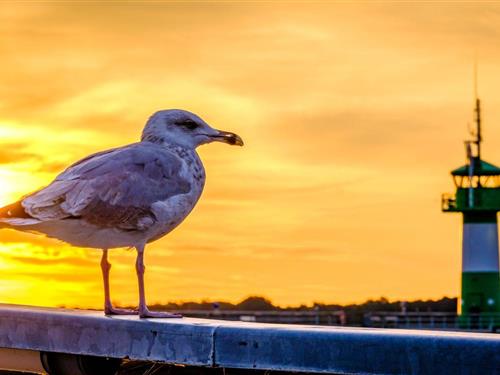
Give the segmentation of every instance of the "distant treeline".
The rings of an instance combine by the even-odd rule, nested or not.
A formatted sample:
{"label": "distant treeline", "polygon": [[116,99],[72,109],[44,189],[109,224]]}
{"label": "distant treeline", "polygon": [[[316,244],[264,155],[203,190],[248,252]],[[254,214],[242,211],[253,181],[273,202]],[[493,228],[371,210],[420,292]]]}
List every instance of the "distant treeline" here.
{"label": "distant treeline", "polygon": [[377,300],[369,300],[360,304],[351,304],[347,305],[315,303],[311,306],[302,305],[293,307],[285,307],[275,306],[270,300],[259,296],[251,296],[236,304],[225,302],[213,302],[205,301],[200,303],[196,302],[173,303],[151,306],[154,308],[162,310],[212,310],[216,308],[221,310],[270,311],[327,311],[344,310],[347,316],[349,322],[361,322],[364,314],[369,312],[378,311],[402,311],[403,307],[408,312],[456,312],[457,298],[450,298],[446,297],[436,300],[397,301],[391,302],[387,299],[383,297]]}

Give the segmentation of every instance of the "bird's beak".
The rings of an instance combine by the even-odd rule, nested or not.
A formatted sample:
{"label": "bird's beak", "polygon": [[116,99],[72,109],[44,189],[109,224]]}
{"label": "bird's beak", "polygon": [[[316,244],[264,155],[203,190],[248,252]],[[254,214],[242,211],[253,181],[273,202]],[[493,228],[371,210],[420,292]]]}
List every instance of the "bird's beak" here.
{"label": "bird's beak", "polygon": [[242,146],[244,145],[243,141],[240,136],[234,133],[219,130],[216,134],[211,136],[214,140],[215,141],[223,142],[228,144],[231,145],[235,145]]}

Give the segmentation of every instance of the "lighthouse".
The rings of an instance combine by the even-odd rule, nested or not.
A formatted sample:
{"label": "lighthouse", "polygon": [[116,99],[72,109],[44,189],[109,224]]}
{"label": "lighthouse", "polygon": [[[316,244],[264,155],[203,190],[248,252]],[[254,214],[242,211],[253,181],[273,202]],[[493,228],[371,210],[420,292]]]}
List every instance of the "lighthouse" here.
{"label": "lighthouse", "polygon": [[444,194],[442,198],[442,212],[462,213],[463,219],[462,244],[462,265],[461,298],[458,303],[458,311],[461,316],[460,322],[462,326],[470,325],[472,320],[476,327],[493,324],[497,325],[498,314],[500,310],[499,240],[498,233],[497,213],[500,209],[500,168],[483,160],[481,153],[481,111],[480,100],[476,97],[475,116],[475,125],[471,133],[473,139],[465,142],[467,160],[467,164],[451,171],[456,190],[455,194]]}

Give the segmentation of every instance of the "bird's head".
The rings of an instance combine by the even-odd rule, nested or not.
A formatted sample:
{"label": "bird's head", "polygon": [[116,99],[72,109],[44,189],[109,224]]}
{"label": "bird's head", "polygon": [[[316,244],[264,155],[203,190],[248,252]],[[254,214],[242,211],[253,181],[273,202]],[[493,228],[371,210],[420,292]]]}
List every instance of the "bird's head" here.
{"label": "bird's head", "polygon": [[188,111],[175,109],[163,110],[154,113],[148,120],[143,131],[141,140],[156,143],[168,143],[194,149],[199,145],[216,141],[234,145],[243,146],[243,141],[239,136],[233,133],[215,129],[210,126],[198,116]]}

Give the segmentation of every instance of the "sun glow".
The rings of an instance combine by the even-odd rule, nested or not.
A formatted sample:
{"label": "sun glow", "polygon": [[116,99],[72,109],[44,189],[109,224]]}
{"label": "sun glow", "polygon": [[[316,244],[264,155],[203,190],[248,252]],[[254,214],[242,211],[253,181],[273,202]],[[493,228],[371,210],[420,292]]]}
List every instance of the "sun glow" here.
{"label": "sun glow", "polygon": [[19,177],[19,173],[5,168],[0,168],[0,206],[2,206],[12,202],[18,198],[19,198],[19,188],[16,184],[12,184],[16,177]]}

